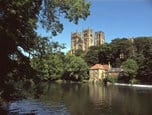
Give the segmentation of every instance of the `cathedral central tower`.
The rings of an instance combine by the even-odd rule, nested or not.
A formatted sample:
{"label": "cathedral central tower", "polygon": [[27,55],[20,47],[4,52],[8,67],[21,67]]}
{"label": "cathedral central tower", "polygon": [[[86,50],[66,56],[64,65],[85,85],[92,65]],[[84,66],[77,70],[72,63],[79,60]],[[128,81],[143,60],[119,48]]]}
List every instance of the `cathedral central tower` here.
{"label": "cathedral central tower", "polygon": [[82,49],[83,51],[87,51],[89,48],[89,47],[93,45],[93,30],[91,29],[86,29],[88,30],[83,30],[82,33],[82,37],[83,45],[82,43],[83,48]]}

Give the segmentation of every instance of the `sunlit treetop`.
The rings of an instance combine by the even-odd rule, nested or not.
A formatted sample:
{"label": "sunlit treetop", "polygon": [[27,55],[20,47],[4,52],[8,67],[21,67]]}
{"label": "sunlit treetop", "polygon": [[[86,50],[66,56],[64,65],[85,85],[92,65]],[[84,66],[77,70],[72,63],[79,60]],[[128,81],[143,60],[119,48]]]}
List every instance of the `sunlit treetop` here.
{"label": "sunlit treetop", "polygon": [[60,18],[65,18],[72,22],[76,24],[78,23],[79,19],[83,19],[85,20],[90,13],[89,9],[90,5],[90,2],[86,2],[85,0],[43,0],[41,7],[41,10],[39,15],[39,19],[41,23],[46,30],[51,30],[52,34],[55,35],[59,32],[62,32],[63,28],[63,24],[60,22]]}

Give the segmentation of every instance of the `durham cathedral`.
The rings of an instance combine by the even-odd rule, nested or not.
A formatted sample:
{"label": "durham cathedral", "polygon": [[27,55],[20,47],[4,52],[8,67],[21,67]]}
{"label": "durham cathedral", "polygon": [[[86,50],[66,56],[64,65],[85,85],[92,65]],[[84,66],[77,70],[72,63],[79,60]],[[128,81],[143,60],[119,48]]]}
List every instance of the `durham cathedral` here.
{"label": "durham cathedral", "polygon": [[88,51],[89,47],[92,46],[98,46],[104,44],[105,40],[104,32],[101,31],[97,32],[94,33],[92,29],[87,29],[85,30],[81,31],[83,32],[75,32],[73,33],[72,31],[71,36],[71,53],[74,54],[75,54],[76,50],[80,49],[84,51]]}

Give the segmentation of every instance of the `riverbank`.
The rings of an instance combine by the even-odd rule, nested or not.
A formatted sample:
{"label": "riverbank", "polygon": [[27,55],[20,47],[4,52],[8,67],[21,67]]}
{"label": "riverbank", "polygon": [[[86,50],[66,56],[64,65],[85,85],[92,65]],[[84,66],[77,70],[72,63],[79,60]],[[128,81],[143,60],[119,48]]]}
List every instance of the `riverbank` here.
{"label": "riverbank", "polygon": [[[134,84],[120,83],[115,83],[107,82],[107,84],[102,83],[104,82],[98,81],[100,82],[95,82],[97,83],[105,85],[111,85],[124,86],[135,87],[148,88],[152,88],[152,85],[140,84]],[[89,82],[89,80],[77,81],[69,81],[61,80],[57,80],[52,83],[60,83],[58,84],[65,83],[79,83],[77,84],[82,83],[96,83],[94,82]]]}
{"label": "riverbank", "polygon": [[130,84],[118,83],[114,83],[114,85],[124,86],[137,87],[150,88],[152,88],[152,85],[148,85],[136,84]]}

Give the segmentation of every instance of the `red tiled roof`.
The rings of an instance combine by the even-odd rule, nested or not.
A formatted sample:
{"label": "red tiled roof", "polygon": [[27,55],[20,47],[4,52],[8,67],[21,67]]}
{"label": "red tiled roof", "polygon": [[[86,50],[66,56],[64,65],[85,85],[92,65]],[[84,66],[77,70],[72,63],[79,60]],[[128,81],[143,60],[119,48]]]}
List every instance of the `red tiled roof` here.
{"label": "red tiled roof", "polygon": [[89,69],[101,69],[106,70],[110,69],[109,66],[110,65],[106,65],[96,64]]}

